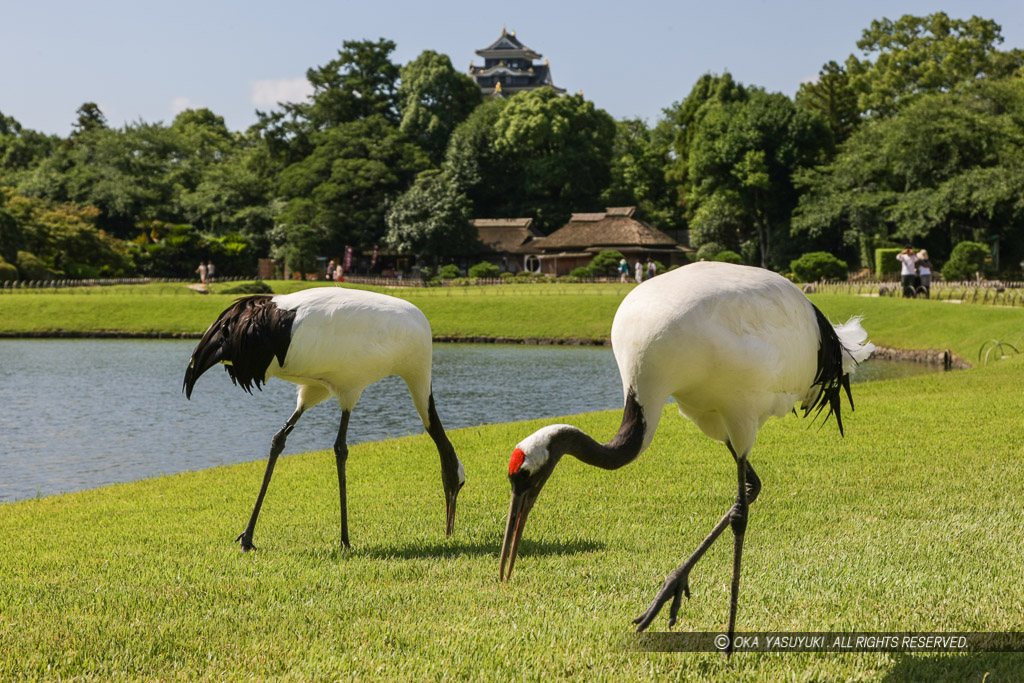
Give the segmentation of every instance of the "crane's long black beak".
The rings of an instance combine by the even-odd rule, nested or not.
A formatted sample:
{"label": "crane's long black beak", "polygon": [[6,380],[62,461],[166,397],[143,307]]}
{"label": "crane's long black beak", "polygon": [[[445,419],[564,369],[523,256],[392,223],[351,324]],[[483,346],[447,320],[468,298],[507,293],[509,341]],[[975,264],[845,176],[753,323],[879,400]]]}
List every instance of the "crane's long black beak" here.
{"label": "crane's long black beak", "polygon": [[457,489],[452,492],[445,492],[446,504],[446,535],[451,536],[454,530],[456,510],[456,502],[459,489]]}
{"label": "crane's long black beak", "polygon": [[[536,500],[539,489],[529,488],[519,493],[513,491],[500,558],[500,576],[502,580],[510,579],[527,518]],[[508,565],[508,571],[506,575],[506,561]]]}
{"label": "crane's long black beak", "polygon": [[[512,495],[500,559],[500,577],[503,581],[511,577],[512,572],[527,518],[542,488],[550,476],[559,458],[553,457],[535,473],[531,474],[525,471],[510,475]],[[508,566],[507,574],[505,570],[506,562]]]}

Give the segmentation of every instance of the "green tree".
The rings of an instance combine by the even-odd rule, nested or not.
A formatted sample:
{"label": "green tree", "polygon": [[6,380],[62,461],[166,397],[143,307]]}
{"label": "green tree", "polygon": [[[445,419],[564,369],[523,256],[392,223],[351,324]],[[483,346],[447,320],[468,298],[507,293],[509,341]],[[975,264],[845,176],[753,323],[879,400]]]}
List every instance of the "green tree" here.
{"label": "green tree", "polygon": [[700,203],[690,223],[690,246],[698,249],[708,243],[719,245],[722,249],[727,248],[738,250],[749,234],[750,220],[739,196],[733,191],[723,190],[712,194],[704,201]]}
{"label": "green tree", "polygon": [[270,232],[270,240],[272,245],[270,253],[272,258],[283,261],[291,270],[302,273],[303,280],[307,274],[315,272],[317,267],[316,258],[325,239],[324,231],[319,227],[305,223],[280,223]]}
{"label": "green tree", "polygon": [[381,38],[376,41],[345,41],[337,57],[324,65],[307,70],[306,77],[313,89],[310,101],[283,103],[278,111],[267,112],[257,111],[257,122],[252,129],[264,142],[269,158],[276,166],[275,173],[290,165],[301,161],[313,152],[315,134],[339,125],[373,117],[381,117],[393,124],[398,125],[397,91],[400,68],[389,58],[396,47],[393,41]]}
{"label": "green tree", "polygon": [[959,92],[924,95],[905,107],[898,116],[861,126],[850,138],[831,163],[799,173],[797,181],[804,191],[794,218],[794,229],[814,237],[832,235],[832,239],[861,246],[863,266],[870,262],[866,256],[889,241],[923,243],[935,259],[942,260],[956,243],[966,240],[985,241],[998,238],[1003,245],[1003,262],[1017,263],[1024,255],[1024,208],[1018,199],[1024,195],[1024,90],[1022,79],[985,80]]}
{"label": "green tree", "polygon": [[21,172],[27,171],[54,152],[59,143],[59,138],[23,128],[19,122],[12,117],[5,116],[0,111],[0,174],[6,183],[16,185]]}
{"label": "green tree", "polygon": [[448,56],[427,50],[401,69],[401,81],[397,91],[398,106],[401,117],[400,130],[410,139],[417,142],[428,154],[435,165],[440,165],[444,158],[452,132],[483,101],[480,89],[471,78],[454,70]]}
{"label": "green tree", "polygon": [[705,74],[698,79],[685,99],[664,110],[664,117],[658,126],[665,137],[670,137],[674,158],[666,170],[666,178],[677,190],[677,202],[687,213],[688,217],[692,216],[692,207],[688,206],[691,178],[689,167],[691,145],[699,128],[702,118],[708,109],[705,105],[712,102],[723,104],[746,101],[748,97],[747,89],[733,79],[730,73],[726,72],[720,76]]}
{"label": "green tree", "polygon": [[896,21],[885,18],[872,22],[857,43],[865,58],[860,60],[852,54],[845,62],[851,86],[857,93],[860,111],[873,116],[888,117],[921,94],[947,92],[981,77],[993,69],[996,46],[1002,42],[1001,28],[995,21],[974,16],[967,20],[951,19],[945,12],[937,12],[923,17],[904,15]]}
{"label": "green tree", "polygon": [[650,129],[641,119],[617,121],[615,140],[610,171],[612,181],[602,194],[602,204],[606,206],[637,206],[639,212],[653,224],[663,230],[681,230],[685,225],[675,186],[668,182],[666,172],[671,164],[672,150],[672,136],[666,126],[660,126]]}
{"label": "green tree", "polygon": [[17,253],[25,248],[25,237],[23,229],[15,217],[5,209],[0,208],[0,259],[13,264],[17,259]]}
{"label": "green tree", "polygon": [[690,145],[689,161],[690,203],[697,211],[718,194],[717,201],[734,203],[735,213],[748,217],[754,228],[762,267],[784,263],[785,253],[773,254],[772,242],[775,236],[788,234],[790,217],[798,197],[791,178],[796,170],[820,162],[831,141],[830,134],[817,114],[796,108],[792,101],[780,94],[769,94],[757,89],[749,89],[747,100],[729,102],[711,101],[707,103]]}
{"label": "green tree", "polygon": [[434,265],[452,258],[475,255],[480,252],[478,233],[471,223],[471,205],[468,199],[443,173],[431,170],[421,174],[414,185],[394,202],[387,215],[386,244],[400,253],[417,255],[422,262]]}
{"label": "green tree", "polygon": [[100,108],[96,103],[91,102],[87,102],[82,104],[76,112],[77,116],[76,122],[73,125],[72,140],[84,134],[98,130],[107,128],[107,121],[105,116]]}
{"label": "green tree", "polygon": [[840,143],[847,139],[860,120],[860,116],[857,95],[850,83],[850,79],[844,67],[833,61],[829,61],[819,72],[817,80],[801,84],[795,98],[796,105],[819,113],[831,132],[836,143]]}
{"label": "green tree", "polygon": [[381,115],[336,125],[313,136],[314,149],[309,156],[285,169],[280,178],[279,193],[287,202],[280,219],[287,223],[312,225],[322,232],[327,243],[321,246],[337,249],[345,245],[366,248],[383,235],[386,227],[384,219],[388,203],[411,185],[417,174],[429,166],[429,161],[421,148],[405,138],[394,124]]}
{"label": "green tree", "polygon": [[514,214],[503,214],[506,198],[504,186],[508,170],[501,155],[494,149],[493,136],[499,115],[509,101],[503,98],[492,98],[483,102],[453,131],[443,166],[444,172],[461,191],[471,198],[479,217],[495,217]]}
{"label": "green tree", "polygon": [[[123,242],[112,238],[95,226],[100,212],[94,208],[15,195],[10,197],[5,204],[5,212],[16,221],[20,235],[20,243],[24,252],[32,254],[32,262],[55,274],[72,277],[121,276],[131,272],[133,265]],[[18,255],[19,264],[23,259]]]}
{"label": "green tree", "polygon": [[579,95],[560,96],[551,88],[545,87],[513,96],[499,112],[493,130],[493,147],[506,164],[506,179],[500,188],[517,212],[504,215],[533,215],[542,229],[549,231],[564,224],[574,210],[598,208],[602,191],[609,185],[615,120]]}

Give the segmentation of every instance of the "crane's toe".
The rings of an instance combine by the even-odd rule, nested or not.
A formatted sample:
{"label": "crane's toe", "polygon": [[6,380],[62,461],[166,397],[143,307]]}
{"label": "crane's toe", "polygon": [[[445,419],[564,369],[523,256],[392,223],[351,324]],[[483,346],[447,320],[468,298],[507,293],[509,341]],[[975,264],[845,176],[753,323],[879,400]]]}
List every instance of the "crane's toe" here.
{"label": "crane's toe", "polygon": [[681,603],[682,596],[690,597],[690,591],[688,583],[688,569],[684,571],[674,571],[667,577],[662,587],[646,611],[639,617],[632,622],[637,625],[637,632],[645,630],[655,618],[664,604],[668,601],[671,596],[673,600],[670,608],[669,619],[669,627],[674,626]]}
{"label": "crane's toe", "polygon": [[244,553],[252,550],[256,550],[256,547],[252,543],[251,535],[250,537],[244,532],[237,537],[234,541],[239,542]]}

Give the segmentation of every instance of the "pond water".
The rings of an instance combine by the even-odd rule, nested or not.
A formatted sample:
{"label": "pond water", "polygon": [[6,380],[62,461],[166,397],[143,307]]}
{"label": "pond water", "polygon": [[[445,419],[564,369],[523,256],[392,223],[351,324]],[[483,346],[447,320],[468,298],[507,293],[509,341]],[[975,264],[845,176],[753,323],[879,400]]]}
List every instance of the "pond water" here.
{"label": "pond water", "polygon": [[[181,391],[183,373],[196,341],[190,340],[1,340],[0,349],[0,503],[267,457],[270,438],[294,409],[294,386],[276,378],[251,397],[233,385],[225,373],[214,367],[198,381],[190,402]],[[433,382],[439,414],[447,429],[564,415],[621,407],[621,384],[610,348],[473,344],[435,344]],[[366,389],[352,416],[348,434],[349,444],[420,433],[423,429],[403,381],[391,376]],[[286,453],[330,449],[334,443],[341,414],[336,402],[330,399],[305,414],[288,439]],[[931,371],[928,365],[872,360],[859,367],[855,381],[896,377]]]}

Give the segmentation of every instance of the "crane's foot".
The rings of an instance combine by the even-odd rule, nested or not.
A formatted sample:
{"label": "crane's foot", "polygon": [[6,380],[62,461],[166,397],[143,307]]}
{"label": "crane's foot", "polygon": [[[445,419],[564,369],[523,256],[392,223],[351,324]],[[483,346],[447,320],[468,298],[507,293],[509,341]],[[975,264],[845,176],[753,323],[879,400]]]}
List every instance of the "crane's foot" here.
{"label": "crane's foot", "polygon": [[251,533],[244,532],[237,537],[236,537],[235,541],[240,543],[242,551],[247,552],[252,550],[256,550],[256,548],[252,543],[252,537]]}
{"label": "crane's foot", "polygon": [[658,614],[660,610],[671,596],[672,600],[669,615],[669,628],[675,625],[683,594],[690,599],[690,589],[688,583],[688,577],[690,570],[690,566],[684,565],[669,574],[660,590],[646,611],[639,617],[632,622],[637,625],[636,630],[640,632],[646,629]]}

